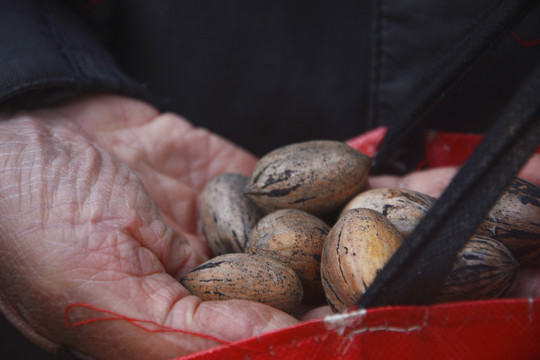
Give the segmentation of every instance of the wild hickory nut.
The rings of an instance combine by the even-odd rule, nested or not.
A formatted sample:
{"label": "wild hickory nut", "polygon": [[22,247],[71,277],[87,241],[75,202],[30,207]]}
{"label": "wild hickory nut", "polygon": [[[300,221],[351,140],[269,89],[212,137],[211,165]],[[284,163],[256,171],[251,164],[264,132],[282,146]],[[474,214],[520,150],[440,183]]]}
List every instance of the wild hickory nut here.
{"label": "wild hickory nut", "polygon": [[438,302],[457,301],[484,299],[491,299],[507,295],[513,288],[516,278],[519,264],[510,251],[500,242],[488,237],[474,235],[459,253],[453,268],[447,276],[442,286],[441,292],[437,299]]}
{"label": "wild hickory nut", "polygon": [[194,295],[206,301],[211,300],[222,300],[243,299],[263,303],[290,313],[296,306],[300,304],[303,296],[303,289],[298,275],[290,268],[275,260],[256,255],[241,253],[232,253],[215,257],[202,264],[185,275],[181,280],[182,285]]}
{"label": "wild hickory nut", "polygon": [[408,236],[426,214],[435,201],[435,198],[415,191],[395,188],[377,188],[362,192],[354,197],[343,209],[342,213],[354,208],[366,208],[374,210],[382,214],[391,221],[401,234],[404,237]]}
{"label": "wild hickory nut", "polygon": [[540,188],[520,178],[516,178],[506,190],[501,195],[494,206],[476,230],[476,234],[491,237],[503,243],[514,255],[521,265],[526,266],[540,266]]}
{"label": "wild hickory nut", "polygon": [[382,214],[371,209],[357,208],[348,211],[342,215],[331,229],[324,244],[321,259],[321,277],[327,300],[334,312],[344,312],[358,301],[374,280],[377,274],[402,243],[403,239],[396,227]]}
{"label": "wild hickory nut", "polygon": [[237,253],[244,252],[247,243],[249,239],[249,234],[257,222],[262,216],[261,212],[244,194],[244,189],[249,181],[248,177],[240,174],[226,173],[212,179],[204,188],[200,200],[199,205],[200,217],[202,225],[202,229],[210,248],[215,256],[227,253]]}
{"label": "wild hickory nut", "polygon": [[324,242],[330,229],[328,225],[320,219],[304,211],[293,209],[282,209],[268,214],[259,221],[251,233],[246,252],[274,259],[290,267],[297,273],[301,280],[304,293],[304,303],[319,304],[324,302],[324,293],[321,282],[320,271],[321,254]]}
{"label": "wild hickory nut", "polygon": [[352,148],[342,141],[318,140],[293,144],[279,148],[262,157],[256,165],[251,175],[249,184],[246,188],[246,194],[254,203],[266,213],[285,208],[294,208],[318,215],[326,214],[338,209],[354,196],[366,187],[370,167],[372,162],[372,158]]}

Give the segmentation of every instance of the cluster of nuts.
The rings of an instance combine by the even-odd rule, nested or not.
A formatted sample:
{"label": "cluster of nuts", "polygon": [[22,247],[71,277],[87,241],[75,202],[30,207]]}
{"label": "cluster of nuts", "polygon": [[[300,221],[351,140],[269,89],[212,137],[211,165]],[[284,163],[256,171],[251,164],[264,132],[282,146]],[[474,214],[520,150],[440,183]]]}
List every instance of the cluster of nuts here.
{"label": "cluster of nuts", "polygon": [[[300,143],[276,149],[260,159],[250,177],[229,173],[218,176],[207,184],[201,198],[200,213],[204,234],[215,257],[192,270],[180,280],[189,291],[205,300],[245,299],[265,303],[290,313],[301,303],[313,305],[328,303],[335,312],[345,311],[357,302],[372,282],[378,272],[428,211],[436,199],[414,191],[387,188],[368,189],[367,181],[372,159],[341,142],[320,140]],[[470,300],[503,296],[512,289],[519,265],[540,266],[540,189],[526,181],[517,178],[506,190],[460,253],[454,267],[444,282],[438,301]]]}

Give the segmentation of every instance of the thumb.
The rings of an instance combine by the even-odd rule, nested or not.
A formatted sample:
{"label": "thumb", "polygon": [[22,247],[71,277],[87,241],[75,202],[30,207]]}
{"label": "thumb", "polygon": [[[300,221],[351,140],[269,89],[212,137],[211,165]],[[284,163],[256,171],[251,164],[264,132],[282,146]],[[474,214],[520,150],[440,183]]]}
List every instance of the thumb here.
{"label": "thumb", "polygon": [[[102,359],[167,359],[179,357],[195,352],[295,324],[297,320],[280,311],[265,305],[248,301],[236,300],[216,302],[202,302],[194,296],[185,296],[179,299],[172,299],[172,289],[179,285],[170,282],[166,296],[162,289],[159,295],[155,293],[148,294],[149,298],[138,297],[136,301],[120,309],[117,300],[102,304],[100,308],[83,304],[72,304],[66,313],[68,321],[67,329],[69,344],[78,351]],[[164,279],[151,279],[145,286],[161,286]],[[154,301],[155,296],[170,297],[165,301]],[[145,307],[153,301],[151,308]],[[118,310],[111,312],[111,307]]]}

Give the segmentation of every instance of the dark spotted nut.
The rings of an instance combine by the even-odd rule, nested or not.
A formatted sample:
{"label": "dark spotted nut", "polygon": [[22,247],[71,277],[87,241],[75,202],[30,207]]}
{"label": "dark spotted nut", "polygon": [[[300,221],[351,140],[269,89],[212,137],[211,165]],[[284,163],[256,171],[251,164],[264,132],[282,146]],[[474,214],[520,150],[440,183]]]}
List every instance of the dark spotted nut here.
{"label": "dark spotted nut", "polygon": [[405,189],[393,188],[377,188],[362,192],[353,198],[345,207],[342,212],[355,208],[368,208],[381,213],[387,217],[396,227],[404,237],[410,234],[434,203],[435,198],[415,191]]}
{"label": "dark spotted nut", "polygon": [[262,157],[256,165],[251,175],[249,184],[246,189],[247,196],[266,213],[280,209],[289,208],[294,208],[318,215],[325,214],[340,208],[355,195],[367,186],[368,173],[372,162],[370,157],[352,148],[342,141],[316,140],[289,145],[277,149]]}
{"label": "dark spotted nut", "polygon": [[323,247],[321,259],[321,271],[322,281],[327,300],[334,312],[342,312],[347,310],[359,300],[374,280],[377,274],[402,243],[403,239],[396,227],[382,214],[371,209],[357,208],[348,211],[340,217],[330,231]]}
{"label": "dark spotted nut", "polygon": [[260,256],[242,253],[232,253],[215,257],[202,264],[188,273],[180,280],[183,286],[193,294],[204,300],[222,300],[243,299],[263,303],[284,311],[290,312],[301,302],[303,295],[303,289],[298,275],[290,268],[277,261]]}
{"label": "dark spotted nut", "polygon": [[458,258],[444,281],[440,294],[436,300],[440,302],[449,301],[459,301],[483,299],[491,299],[507,295],[513,287],[516,279],[519,264],[510,251],[500,242],[488,237],[474,235],[458,254]]}
{"label": "dark spotted nut", "polygon": [[304,302],[311,304],[324,303],[324,292],[322,288],[320,273],[320,261],[323,244],[330,229],[328,225],[315,216],[300,210],[292,209],[283,209],[270,213],[261,219],[250,234],[250,239],[246,252],[272,258],[292,268],[300,277],[304,291]]}
{"label": "dark spotted nut", "polygon": [[202,229],[210,248],[215,256],[227,253],[243,252],[249,238],[249,234],[257,222],[262,216],[261,212],[244,194],[244,189],[248,182],[248,177],[240,174],[228,173],[216,177],[207,184],[202,192],[199,204],[200,217],[202,225]]}
{"label": "dark spotted nut", "polygon": [[476,234],[491,237],[503,243],[514,255],[521,265],[526,266],[540,266],[540,188],[520,178],[515,178],[511,184],[501,195],[494,206],[481,223],[476,231]]}

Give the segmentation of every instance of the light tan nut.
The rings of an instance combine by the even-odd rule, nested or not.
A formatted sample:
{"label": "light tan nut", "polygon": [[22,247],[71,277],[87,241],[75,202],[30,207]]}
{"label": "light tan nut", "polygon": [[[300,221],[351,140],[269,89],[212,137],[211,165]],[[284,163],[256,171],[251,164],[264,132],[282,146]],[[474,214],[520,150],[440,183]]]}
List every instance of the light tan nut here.
{"label": "light tan nut", "polygon": [[290,313],[295,307],[301,303],[303,291],[299,277],[292,269],[274,260],[260,256],[242,253],[232,253],[215,257],[199,266],[184,276],[181,280],[182,285],[193,294],[206,301],[211,300],[227,300],[238,299],[249,300],[266,304]]}
{"label": "light tan nut", "polygon": [[342,213],[354,208],[366,208],[374,210],[381,213],[389,219],[404,237],[408,236],[428,211],[434,202],[435,198],[415,191],[395,188],[377,188],[362,192],[353,198],[344,208]]}
{"label": "light tan nut", "polygon": [[320,273],[320,260],[323,245],[330,228],[324,221],[304,211],[293,209],[282,209],[268,214],[259,221],[251,233],[246,252],[272,258],[292,268],[300,277],[304,291],[304,303],[315,304],[324,303],[324,292],[322,288]]}
{"label": "light tan nut", "polygon": [[495,239],[501,242],[510,250],[522,266],[540,266],[540,190],[537,186],[517,177],[511,184],[509,188],[504,191],[499,198],[497,202],[481,223],[475,233],[479,235],[487,236]]}
{"label": "light tan nut", "polygon": [[373,159],[352,148],[342,141],[316,140],[289,145],[277,149],[267,154],[258,161],[251,175],[249,184],[246,189],[246,193],[251,200],[266,213],[285,208],[293,208],[305,211],[316,215],[322,215],[341,208],[347,201],[366,187],[369,170]]}
{"label": "light tan nut", "polygon": [[349,210],[340,217],[329,233],[324,245],[321,258],[321,271],[322,281],[327,300],[334,312],[342,312],[347,310],[359,300],[374,280],[377,274],[402,243],[403,239],[401,235],[394,225],[380,213],[370,209],[359,208]]}
{"label": "light tan nut", "polygon": [[437,299],[438,302],[475,300],[482,299],[491,299],[508,295],[515,283],[519,264],[510,251],[499,241],[486,237],[474,235],[466,244],[462,250],[458,253],[458,257],[451,271],[447,276],[442,287],[441,292]]}
{"label": "light tan nut", "polygon": [[248,182],[248,177],[240,174],[228,173],[216,177],[207,184],[202,192],[199,204],[200,217],[203,231],[209,246],[215,256],[227,253],[243,252],[249,239],[249,234],[262,215],[261,211],[244,195],[244,189]]}

